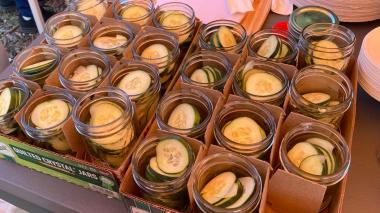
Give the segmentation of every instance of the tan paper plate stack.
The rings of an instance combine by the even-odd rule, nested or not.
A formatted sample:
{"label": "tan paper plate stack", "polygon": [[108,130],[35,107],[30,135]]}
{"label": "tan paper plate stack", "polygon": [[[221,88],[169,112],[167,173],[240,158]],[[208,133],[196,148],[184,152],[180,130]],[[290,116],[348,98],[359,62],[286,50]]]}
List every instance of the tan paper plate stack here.
{"label": "tan paper plate stack", "polygon": [[307,6],[311,5],[324,7],[331,10],[338,16],[340,21],[345,22],[365,22],[380,19],[380,0],[291,0],[293,4],[298,7]]}
{"label": "tan paper plate stack", "polygon": [[366,35],[363,41],[362,45],[357,62],[357,67],[359,76],[358,80],[363,89],[371,96],[380,102],[380,38],[380,27],[373,30]]}

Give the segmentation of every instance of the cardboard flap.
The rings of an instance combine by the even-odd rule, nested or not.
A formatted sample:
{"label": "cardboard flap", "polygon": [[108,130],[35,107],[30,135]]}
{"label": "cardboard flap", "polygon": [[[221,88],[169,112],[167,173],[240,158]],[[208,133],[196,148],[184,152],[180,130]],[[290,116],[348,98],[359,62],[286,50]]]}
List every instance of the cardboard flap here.
{"label": "cardboard flap", "polygon": [[224,98],[220,98],[214,108],[214,110],[209,123],[207,126],[205,133],[204,140],[207,148],[212,144],[213,144],[215,140],[214,135],[214,122],[218,113],[220,112],[224,104]]}
{"label": "cardboard flap", "polygon": [[279,169],[275,173],[272,177],[269,182],[268,195],[267,201],[271,207],[275,210],[282,210],[279,212],[286,212],[309,213],[318,213],[323,200],[326,189],[326,186],[320,185],[313,182]]}

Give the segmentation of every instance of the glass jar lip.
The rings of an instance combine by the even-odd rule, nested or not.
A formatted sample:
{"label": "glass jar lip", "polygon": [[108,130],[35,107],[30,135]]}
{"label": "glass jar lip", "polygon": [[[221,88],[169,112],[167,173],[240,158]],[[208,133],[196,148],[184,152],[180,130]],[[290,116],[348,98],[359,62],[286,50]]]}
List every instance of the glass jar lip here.
{"label": "glass jar lip", "polygon": [[29,89],[28,85],[23,81],[19,79],[16,79],[9,78],[5,79],[0,79],[0,84],[5,83],[12,83],[13,85],[18,84],[17,86],[19,86],[21,90],[25,93],[25,95],[21,103],[15,108],[3,115],[0,115],[0,119],[2,119],[7,116],[14,113],[18,112],[23,107],[24,107],[31,95],[31,91]]}
{"label": "glass jar lip", "polygon": [[[73,108],[72,118],[73,118],[74,123],[78,124],[82,127],[87,128],[97,129],[101,129],[105,127],[111,126],[119,122],[123,119],[130,114],[133,114],[133,107],[131,101],[129,97],[125,92],[120,89],[113,87],[106,86],[106,87],[97,88],[88,92],[80,98],[79,99],[75,104]],[[89,98],[99,93],[116,93],[117,95],[122,97],[126,102],[126,106],[124,111],[122,115],[116,119],[109,123],[104,124],[102,125],[98,125],[96,126],[85,123],[81,121],[78,115],[82,112],[80,110],[79,112],[80,105],[84,102]],[[86,106],[86,107],[91,106],[91,104],[87,105]]]}
{"label": "glass jar lip", "polygon": [[[304,68],[295,74],[291,82],[290,87],[290,96],[296,96],[294,97],[303,101],[298,102],[303,108],[310,109],[330,109],[325,114],[338,112],[344,110],[344,111],[348,109],[352,101],[354,95],[352,86],[351,82],[346,75],[342,72],[331,67],[323,65],[311,65]],[[341,79],[348,85],[346,89],[348,90],[347,94],[345,98],[341,103],[334,106],[322,106],[308,101],[300,94],[296,88],[296,82],[301,75],[307,75],[304,73],[316,73],[324,75],[337,75]]]}
{"label": "glass jar lip", "polygon": [[[26,119],[25,115],[28,110],[32,110],[35,108],[31,109],[30,108],[30,104],[28,104],[24,110],[24,113],[22,113],[21,118],[21,123],[23,127],[29,131],[34,131],[32,132],[39,131],[44,131],[55,130],[58,128],[68,120],[71,116],[73,111],[72,110],[70,111],[68,116],[61,122],[60,123],[48,128],[39,128],[30,126]],[[34,103],[41,101],[41,99],[47,98],[47,97],[51,100],[53,95],[54,96],[62,96],[64,100],[70,103],[70,104],[72,108],[75,104],[76,100],[71,94],[63,92],[53,91],[43,91],[40,95],[40,96],[34,99]]]}
{"label": "glass jar lip", "polygon": [[[103,26],[97,29],[98,33],[99,31],[117,29],[118,31],[122,31],[128,35],[127,42],[119,46],[112,48],[104,49],[106,48],[100,48],[94,45],[94,41],[97,37],[98,38],[103,36],[98,36],[94,38],[94,34],[95,32],[93,29],[90,33],[90,37],[89,42],[92,48],[101,51],[111,51],[116,50],[120,48],[126,47],[131,43],[135,36],[129,24],[127,23],[123,23],[123,26],[120,25],[120,23],[110,23],[105,26]],[[127,28],[125,29],[121,28],[123,27]]]}
{"label": "glass jar lip", "polygon": [[[298,175],[300,175],[305,178],[312,181],[325,182],[323,181],[330,182],[335,182],[341,180],[348,171],[351,161],[351,156],[348,145],[347,145],[346,141],[341,134],[334,129],[330,127],[325,124],[321,124],[317,122],[306,122],[297,125],[287,132],[283,138],[280,145],[280,152],[279,157],[282,164],[286,163],[288,165],[282,167],[288,172],[294,172]],[[287,154],[286,143],[291,139],[291,135],[300,131],[302,131],[302,134],[315,133],[319,133],[315,130],[310,129],[315,126],[329,132],[338,138],[340,142],[332,141],[337,147],[338,145],[344,150],[343,156],[344,154],[344,161],[342,165],[340,165],[339,169],[332,174],[326,175],[314,175],[306,172],[302,170],[297,167],[288,159]],[[330,142],[333,140],[329,140]],[[327,181],[332,180],[334,181]]]}
{"label": "glass jar lip", "polygon": [[326,16],[330,18],[331,22],[332,23],[339,24],[339,20],[336,14],[330,10],[326,8],[318,6],[303,6],[305,7],[300,7],[293,11],[293,13],[289,16],[290,26],[290,27],[295,28],[298,32],[302,32],[303,30],[303,28],[297,24],[296,19],[297,16],[305,12],[310,11],[317,11],[326,15]]}
{"label": "glass jar lip", "polygon": [[[99,51],[91,49],[92,48],[80,48],[72,51],[71,51],[63,57],[61,62],[58,67],[58,72],[59,78],[60,80],[64,80],[65,83],[74,84],[85,84],[90,83],[97,79],[103,79],[109,73],[110,67],[110,63],[108,57],[103,53]],[[100,75],[95,78],[89,80],[83,81],[77,81],[69,80],[71,79],[65,77],[63,73],[62,62],[66,60],[70,57],[76,54],[84,54],[89,53],[92,52],[98,54],[102,59],[106,66],[106,69],[102,71],[102,72],[102,75]],[[107,73],[105,74],[103,74],[103,73]]]}
{"label": "glass jar lip", "polygon": [[[105,0],[96,0],[96,4],[90,4],[89,6],[81,10],[79,10],[78,11],[77,6],[81,4],[85,4],[85,2],[81,2],[84,0],[75,0],[72,2],[73,8],[74,10],[80,12],[82,12],[97,6],[100,4],[102,4],[102,3],[107,1]],[[88,2],[87,0],[86,3]],[[95,3],[95,1],[93,2]]]}
{"label": "glass jar lip", "polygon": [[[169,92],[163,97],[161,99],[157,107],[156,114],[156,119],[164,126],[171,129],[178,131],[189,131],[199,129],[206,127],[212,116],[213,109],[213,105],[211,101],[204,93],[199,91],[200,90],[192,89],[187,90],[183,89],[176,89],[178,90],[173,90]],[[170,126],[161,118],[160,113],[163,110],[162,103],[166,102],[169,99],[175,98],[179,96],[183,96],[185,95],[191,97],[198,96],[198,100],[203,102],[207,105],[208,111],[206,118],[202,120],[202,122],[198,125],[194,127],[186,129],[182,129]]]}
{"label": "glass jar lip", "polygon": [[[158,6],[154,11],[154,17],[153,19],[154,25],[170,30],[186,28],[190,28],[192,24],[189,25],[189,23],[193,23],[195,22],[195,13],[193,8],[189,5],[185,3],[181,2],[168,2]],[[184,23],[184,24],[172,27],[168,27],[161,25],[161,24],[157,19],[156,17],[159,12],[161,12],[161,9],[165,8],[167,6],[174,6],[172,5],[181,6],[185,8],[190,11],[191,15],[190,13],[191,16],[188,23]]]}
{"label": "glass jar lip", "polygon": [[134,5],[136,1],[132,0],[115,0],[113,4],[112,5],[112,10],[115,17],[122,20],[126,20],[132,22],[138,21],[147,18],[153,14],[154,10],[154,4],[152,0],[137,0],[137,2],[142,2],[147,3],[148,13],[143,16],[139,17],[133,18],[124,19],[121,15],[120,12],[122,11],[118,11],[116,7],[117,7],[117,3],[124,6],[125,5],[130,5],[128,4]]}

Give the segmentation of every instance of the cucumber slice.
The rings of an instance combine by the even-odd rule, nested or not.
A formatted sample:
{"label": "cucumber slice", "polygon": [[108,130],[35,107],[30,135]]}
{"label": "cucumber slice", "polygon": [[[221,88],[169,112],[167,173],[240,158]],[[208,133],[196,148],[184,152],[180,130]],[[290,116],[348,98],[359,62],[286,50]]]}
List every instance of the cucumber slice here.
{"label": "cucumber slice", "polygon": [[164,181],[169,181],[177,178],[181,176],[185,173],[186,170],[184,170],[181,172],[172,174],[166,173],[159,168],[158,166],[157,159],[156,157],[152,157],[149,162],[149,167],[146,168],[149,169],[150,173],[151,174],[158,179]]}
{"label": "cucumber slice", "polygon": [[205,70],[201,69],[196,69],[191,75],[190,79],[193,81],[200,83],[209,83],[209,78],[208,74]]}
{"label": "cucumber slice", "polygon": [[199,112],[196,107],[190,104],[186,103],[182,103],[177,106],[171,113],[168,120],[168,125],[175,128],[182,129],[189,129],[197,126],[200,122],[200,116]]}
{"label": "cucumber slice", "polygon": [[217,68],[213,67],[212,69],[213,69],[216,81],[218,81],[222,79],[222,72]]}
{"label": "cucumber slice", "polygon": [[167,139],[160,141],[156,147],[157,163],[159,169],[168,174],[173,174],[182,172],[186,170],[189,165],[190,159],[188,147],[186,147],[184,143],[178,140],[174,139]]}
{"label": "cucumber slice", "polygon": [[299,168],[304,171],[310,174],[317,175],[322,175],[326,174],[326,159],[324,155],[313,155],[305,158],[301,163]]}
{"label": "cucumber slice", "polygon": [[335,106],[340,104],[340,102],[338,101],[329,101],[328,106]]}
{"label": "cucumber slice", "polygon": [[275,57],[277,53],[281,50],[281,45],[280,41],[275,35],[271,35],[264,41],[260,47],[257,52],[258,55],[267,58],[271,58]]}
{"label": "cucumber slice", "polygon": [[[82,82],[89,81],[97,78],[101,73],[101,67],[100,70],[100,74],[99,71],[99,67],[98,67],[95,65],[89,65],[87,66],[80,66],[75,69],[71,77],[70,78],[71,81]],[[94,83],[96,83],[95,81]]]}
{"label": "cucumber slice", "polygon": [[335,68],[340,71],[344,66],[346,61],[342,59],[343,55],[342,51],[337,50],[339,49],[338,45],[333,42],[329,40],[320,40],[313,45],[315,45],[315,49],[312,53],[313,57],[312,59],[314,64],[323,65],[324,65]]}
{"label": "cucumber slice", "polygon": [[333,153],[334,148],[335,148],[333,144],[330,142],[326,140],[319,138],[313,137],[315,138],[309,138],[304,142],[307,142],[314,145],[317,145],[323,148],[329,152],[329,153]]}
{"label": "cucumber slice", "polygon": [[280,57],[282,49],[282,44],[283,46],[282,41],[282,40],[278,38],[277,38],[279,43],[279,47],[280,47],[277,52],[275,56],[274,57],[270,57],[276,59]]}
{"label": "cucumber slice", "polygon": [[21,68],[21,72],[29,74],[32,74],[37,73],[43,70],[44,70],[52,65],[56,60],[57,59],[49,59],[47,60],[42,61],[26,66]]}
{"label": "cucumber slice", "polygon": [[282,43],[281,48],[281,53],[279,57],[279,58],[283,58],[287,56],[290,51],[288,46],[286,44]]}
{"label": "cucumber slice", "polygon": [[213,204],[214,204],[222,200],[227,194],[235,183],[237,178],[235,174],[231,172],[223,172],[212,179],[205,185],[201,191],[201,195],[203,199],[205,199],[208,203]]}
{"label": "cucumber slice", "polygon": [[264,132],[261,127],[257,124],[257,122],[252,119],[248,117],[238,117],[233,120],[225,125],[222,129],[222,132],[224,136],[230,140],[240,144],[252,144],[257,143],[261,141],[266,138],[265,130]]}
{"label": "cucumber slice", "polygon": [[235,182],[229,191],[222,200],[218,202],[215,204],[213,205],[224,208],[228,206],[229,206],[234,203],[242,196],[243,192],[243,187],[239,180],[239,178],[236,183]]}
{"label": "cucumber slice", "polygon": [[152,172],[152,170],[148,164],[147,167],[145,171],[145,178],[150,181],[155,182],[163,182],[163,181],[155,176]]}
{"label": "cucumber slice", "polygon": [[208,75],[209,83],[211,83],[215,82],[215,75],[213,69],[211,67],[206,66],[202,68],[202,69],[206,71],[207,75]]}
{"label": "cucumber slice", "polygon": [[222,47],[226,48],[228,47],[232,47],[236,45],[237,45],[237,43],[236,39],[234,35],[228,27],[222,26],[218,29],[218,32],[217,37]]}
{"label": "cucumber slice", "polygon": [[210,41],[214,47],[219,48],[223,47],[222,46],[219,40],[218,33],[218,31],[217,31],[213,33],[210,38]]}
{"label": "cucumber slice", "polygon": [[108,101],[99,101],[92,104],[89,109],[91,117],[89,123],[94,126],[99,126],[111,123],[123,115],[123,109],[118,105],[112,102]]}
{"label": "cucumber slice", "polygon": [[56,39],[55,43],[60,46],[63,47],[70,47],[78,44],[83,37],[83,35],[81,35],[83,32],[81,28],[75,25],[64,25],[66,26],[59,27],[53,34],[53,38]]}
{"label": "cucumber slice", "polygon": [[124,10],[121,15],[123,19],[129,20],[134,19],[135,19],[146,16],[149,12],[147,9],[141,6],[137,5],[131,5]]}
{"label": "cucumber slice", "polygon": [[61,123],[69,116],[70,112],[70,108],[68,104],[64,101],[59,99],[53,99],[51,100],[45,101],[37,105],[33,110],[31,114],[31,122],[38,128],[43,128],[41,129],[50,128],[57,125]]}
{"label": "cucumber slice", "polygon": [[311,93],[307,93],[302,95],[303,98],[312,103],[318,105],[324,105],[328,103],[330,101],[331,97],[329,94],[318,92],[313,92]]}
{"label": "cucumber slice", "polygon": [[260,96],[267,96],[275,94],[279,92],[283,89],[283,85],[280,79],[273,75],[262,70],[253,69],[246,72],[243,77],[243,90],[250,94]]}
{"label": "cucumber slice", "polygon": [[152,81],[151,76],[146,72],[141,70],[138,70],[127,73],[118,84],[117,87],[121,89],[126,92],[129,96],[134,96],[139,95],[139,96],[143,94],[148,90],[150,86]]}
{"label": "cucumber slice", "polygon": [[256,182],[255,181],[252,177],[242,177],[237,180],[242,184],[243,189],[243,193],[242,194],[237,201],[225,208],[236,208],[241,206],[247,202],[247,201],[252,195],[255,189]]}
{"label": "cucumber slice", "polygon": [[128,40],[127,37],[126,37],[122,35],[118,34],[115,36],[103,36],[95,38],[93,42],[94,46],[101,49],[113,49],[122,46],[127,43]]}
{"label": "cucumber slice", "polygon": [[314,145],[318,151],[324,155],[326,159],[327,169],[326,175],[327,174],[332,174],[334,172],[335,168],[335,161],[332,157],[332,156],[328,151],[321,147],[317,145]]}
{"label": "cucumber slice", "polygon": [[295,166],[300,167],[301,162],[306,158],[310,156],[317,155],[319,155],[320,154],[316,148],[314,146],[309,143],[305,142],[302,142],[295,144],[292,149],[288,151],[287,155],[289,159]]}
{"label": "cucumber slice", "polygon": [[0,96],[0,116],[2,116],[6,114],[19,105],[21,100],[20,101],[18,100],[22,98],[19,96],[20,92],[16,92],[20,90],[18,90],[10,88],[6,88],[2,90]]}
{"label": "cucumber slice", "polygon": [[141,55],[143,61],[149,63],[153,63],[163,68],[158,69],[160,74],[165,71],[169,62],[169,52],[168,48],[164,45],[160,44],[153,44],[144,49]]}
{"label": "cucumber slice", "polygon": [[180,12],[176,12],[170,11],[172,12],[166,12],[162,17],[160,20],[162,26],[165,27],[169,28],[178,27],[186,24],[189,23],[189,17],[184,14]]}

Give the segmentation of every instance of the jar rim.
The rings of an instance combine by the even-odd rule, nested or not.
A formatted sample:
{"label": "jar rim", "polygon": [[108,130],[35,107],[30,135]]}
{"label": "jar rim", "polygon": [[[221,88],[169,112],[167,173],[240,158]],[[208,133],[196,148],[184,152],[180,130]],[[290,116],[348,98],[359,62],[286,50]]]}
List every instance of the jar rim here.
{"label": "jar rim", "polygon": [[12,87],[16,85],[14,84],[18,84],[17,87],[19,87],[25,94],[25,95],[21,103],[15,108],[3,115],[0,115],[0,119],[2,119],[9,115],[17,112],[20,111],[21,108],[24,107],[31,95],[31,92],[28,86],[25,82],[20,79],[6,78],[8,79],[0,79],[0,84],[8,83],[12,83],[13,84]]}
{"label": "jar rim", "polygon": [[104,3],[102,2],[107,2],[107,0],[96,0],[96,4],[91,4],[87,7],[83,9],[79,10],[77,8],[78,5],[84,4],[88,3],[88,1],[78,0],[74,0],[72,3],[73,8],[75,11],[82,12],[97,6],[100,4]]}
{"label": "jar rim", "polygon": [[339,20],[337,15],[335,13],[328,9],[323,7],[317,6],[303,6],[305,7],[300,7],[293,11],[291,15],[289,17],[290,27],[295,28],[297,32],[301,33],[305,27],[303,28],[297,24],[296,19],[295,21],[297,15],[301,14],[306,11],[317,11],[324,14],[329,17],[332,23],[334,23],[339,24]]}
{"label": "jar rim", "polygon": [[[153,19],[154,25],[161,27],[165,29],[170,30],[180,29],[186,27],[186,29],[191,27],[192,24],[189,25],[189,23],[194,23],[195,21],[195,13],[193,8],[189,5],[185,3],[181,2],[168,2],[158,6],[154,11],[154,17]],[[170,7],[171,6],[179,6],[183,7],[183,9],[190,11],[190,15],[189,20],[188,22],[177,26],[169,27],[164,26],[158,21],[156,16],[160,13],[162,9],[166,7]],[[167,11],[171,11],[173,10],[169,10]],[[183,10],[180,12],[184,12]]]}
{"label": "jar rim", "polygon": [[[129,23],[125,23],[121,24],[122,23],[118,23],[112,22],[114,23],[107,23],[107,25],[101,26],[95,30],[91,30],[90,35],[89,44],[90,42],[91,47],[97,50],[102,51],[112,51],[122,47],[126,47],[131,43],[135,36],[133,31]],[[94,45],[94,40],[98,38],[103,36],[107,36],[108,35],[104,35],[95,37],[95,33],[97,33],[101,32],[105,30],[113,30],[117,29],[120,33],[121,31],[124,33],[128,36],[127,41],[127,42],[119,46],[112,48],[100,48]]]}
{"label": "jar rim", "polygon": [[[154,10],[154,4],[152,0],[115,0],[113,4],[112,5],[112,10],[115,17],[122,20],[126,20],[131,22],[135,22],[147,18],[153,14]],[[136,5],[136,3],[141,3],[146,3],[148,13],[143,16],[134,18],[130,18],[126,19],[121,16],[120,11],[121,13],[123,8],[124,10],[124,6],[130,5]],[[120,6],[122,7],[121,10],[118,10],[117,7]]]}

